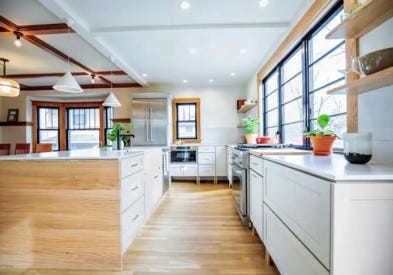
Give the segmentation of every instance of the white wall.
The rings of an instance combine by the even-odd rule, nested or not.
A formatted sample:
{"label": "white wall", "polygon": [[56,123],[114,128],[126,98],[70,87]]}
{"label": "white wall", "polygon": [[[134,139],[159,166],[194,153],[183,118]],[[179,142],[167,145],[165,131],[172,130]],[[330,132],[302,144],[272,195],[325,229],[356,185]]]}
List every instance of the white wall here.
{"label": "white wall", "polygon": [[246,87],[240,86],[201,87],[181,87],[168,87],[162,88],[164,93],[165,92],[172,94],[174,98],[191,97],[196,97],[201,99],[201,128],[202,144],[227,144],[238,143],[240,138],[244,135],[244,129],[240,128],[237,128],[241,117],[237,112],[237,99],[244,98],[246,95]]}
{"label": "white wall", "polygon": [[[367,131],[372,132],[373,138],[373,155],[372,162],[389,162],[393,163],[393,105],[393,85],[363,94],[359,95],[359,132]],[[392,33],[393,27],[393,18],[392,18],[371,32],[364,36],[359,41],[359,48],[360,56],[370,52],[384,48],[393,47],[393,37]]]}

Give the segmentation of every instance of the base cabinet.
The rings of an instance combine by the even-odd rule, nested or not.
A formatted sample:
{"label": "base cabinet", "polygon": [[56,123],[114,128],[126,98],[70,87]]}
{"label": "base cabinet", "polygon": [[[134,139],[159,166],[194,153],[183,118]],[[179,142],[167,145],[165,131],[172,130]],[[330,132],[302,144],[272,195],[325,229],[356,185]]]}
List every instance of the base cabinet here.
{"label": "base cabinet", "polygon": [[250,177],[249,181],[250,185],[250,219],[252,223],[260,238],[263,239],[263,187],[264,185],[262,173],[263,173],[262,158],[257,157],[250,154],[250,174],[249,172]]}
{"label": "base cabinet", "polygon": [[265,231],[264,232],[264,243],[282,275],[328,275],[329,273],[323,266],[304,246],[291,232],[270,209],[269,207],[265,207],[264,212]]}

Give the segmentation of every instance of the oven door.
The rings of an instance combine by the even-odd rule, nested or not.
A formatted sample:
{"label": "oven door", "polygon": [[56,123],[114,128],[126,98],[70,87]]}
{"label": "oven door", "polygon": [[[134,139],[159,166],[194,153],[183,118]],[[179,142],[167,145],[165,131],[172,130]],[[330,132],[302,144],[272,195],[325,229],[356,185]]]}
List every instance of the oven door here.
{"label": "oven door", "polygon": [[235,204],[236,207],[239,214],[240,215],[244,217],[247,216],[247,208],[246,193],[247,177],[246,179],[247,170],[243,168],[242,168],[235,163],[232,163],[232,194]]}

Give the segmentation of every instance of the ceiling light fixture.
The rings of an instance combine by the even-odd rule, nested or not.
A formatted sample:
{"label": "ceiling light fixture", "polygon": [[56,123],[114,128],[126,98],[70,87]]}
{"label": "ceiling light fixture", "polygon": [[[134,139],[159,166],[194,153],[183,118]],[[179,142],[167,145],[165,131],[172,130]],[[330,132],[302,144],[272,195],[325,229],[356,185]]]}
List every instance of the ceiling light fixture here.
{"label": "ceiling light fixture", "polygon": [[186,10],[190,8],[190,3],[187,1],[181,1],[180,4],[180,8],[184,10]]}
{"label": "ceiling light fixture", "polygon": [[147,77],[148,76],[145,72],[144,74],[143,72],[142,77]]}
{"label": "ceiling light fixture", "polygon": [[258,3],[259,6],[261,7],[265,7],[269,5],[269,0],[260,0]]}
{"label": "ceiling light fixture", "polygon": [[[113,91],[113,85],[112,74],[112,70],[111,68],[110,81],[110,93],[105,100],[102,105],[108,107],[121,107],[121,104],[114,94]],[[112,63],[114,60],[114,58],[111,58]]]}
{"label": "ceiling light fixture", "polygon": [[209,83],[213,83],[215,81],[213,79],[209,79]]}
{"label": "ceiling light fixture", "polygon": [[183,83],[187,84],[188,82],[189,81],[185,79],[184,78]]}
{"label": "ceiling light fixture", "polygon": [[91,83],[94,84],[95,83],[95,79],[96,75],[95,74],[91,74]]}
{"label": "ceiling light fixture", "polygon": [[17,31],[12,32],[16,35],[16,39],[14,40],[14,44],[16,47],[20,47],[22,46],[21,37],[23,37],[23,33],[22,33],[18,31]]}
{"label": "ceiling light fixture", "polygon": [[242,54],[246,54],[247,53],[247,49],[243,48],[241,49],[240,50],[241,55]]}
{"label": "ceiling light fixture", "polygon": [[9,60],[4,58],[0,58],[0,59],[3,63],[3,77],[0,78],[0,96],[2,96],[15,97],[19,95],[20,89],[18,82],[14,81],[15,80],[5,78],[6,76],[6,62],[9,62]]}
{"label": "ceiling light fixture", "polygon": [[233,77],[237,75],[236,74],[235,72],[231,72],[230,75],[231,76]]}
{"label": "ceiling light fixture", "polygon": [[[69,53],[70,49],[69,45],[70,43],[68,38],[67,41],[67,71],[56,83],[53,87],[56,90],[61,92],[72,93],[82,93],[83,91],[82,89],[76,80],[72,75],[70,71],[70,60]],[[71,22],[69,19],[67,23],[68,27],[68,34],[70,34],[70,28]]]}
{"label": "ceiling light fixture", "polygon": [[198,54],[198,50],[195,48],[191,48],[190,47],[189,52],[191,55],[195,55]]}

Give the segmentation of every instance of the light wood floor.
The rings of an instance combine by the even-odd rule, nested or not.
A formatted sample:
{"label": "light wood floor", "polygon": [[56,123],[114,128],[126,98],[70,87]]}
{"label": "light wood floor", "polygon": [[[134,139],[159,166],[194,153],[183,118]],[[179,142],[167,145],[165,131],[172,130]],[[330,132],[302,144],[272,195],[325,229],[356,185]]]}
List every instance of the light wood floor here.
{"label": "light wood floor", "polygon": [[216,185],[209,183],[196,184],[191,182],[173,182],[170,191],[142,229],[124,256],[124,272],[107,272],[74,270],[70,271],[63,270],[7,269],[0,266],[0,274],[48,275],[57,274],[74,275],[95,274],[99,275],[104,274],[185,274],[250,274],[275,275],[279,274],[274,267],[268,266],[264,263],[264,248],[257,236],[252,236],[251,231],[246,226],[242,225],[234,207],[230,191],[227,184],[223,183]]}

